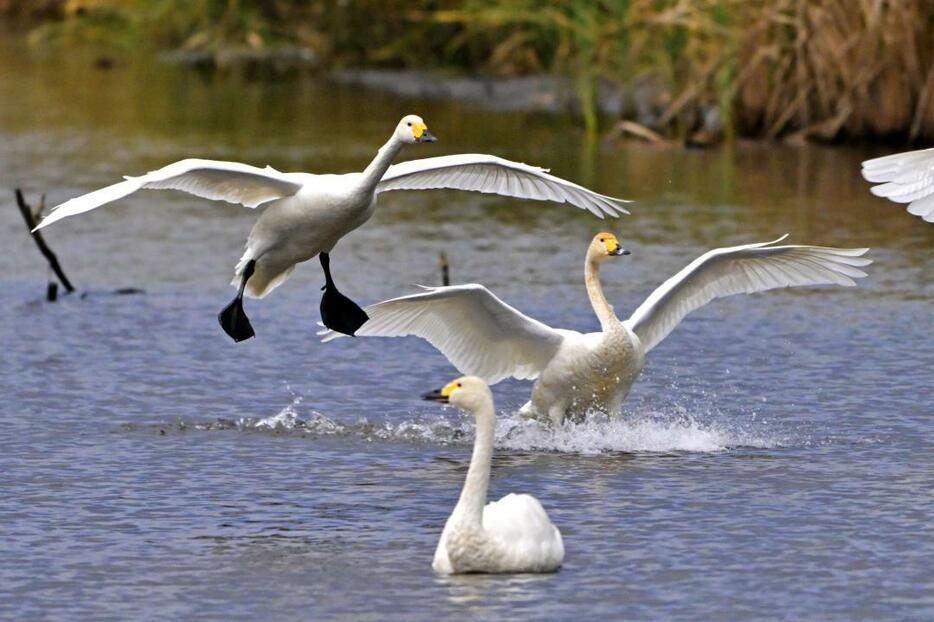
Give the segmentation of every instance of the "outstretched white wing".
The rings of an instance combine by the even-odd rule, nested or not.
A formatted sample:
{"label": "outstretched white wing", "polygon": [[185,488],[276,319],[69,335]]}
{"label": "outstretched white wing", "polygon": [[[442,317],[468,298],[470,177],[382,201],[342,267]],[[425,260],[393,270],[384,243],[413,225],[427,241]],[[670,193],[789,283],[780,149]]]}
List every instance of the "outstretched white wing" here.
{"label": "outstretched white wing", "polygon": [[870,259],[861,258],[869,249],[846,249],[810,246],[772,246],[786,238],[788,234],[771,242],[716,249],[703,254],[655,290],[625,323],[638,335],[647,352],[664,339],[687,314],[715,299],[735,294],[759,292],[775,288],[827,284],[850,286],[856,285],[852,279],[865,277],[866,273],[856,267],[873,263]]}
{"label": "outstretched white wing", "polygon": [[[370,319],[356,332],[356,336],[396,337],[414,335],[425,339],[441,352],[461,373],[479,376],[491,385],[507,377],[530,379],[537,377],[554,355],[564,338],[561,332],[527,316],[503,302],[479,283],[446,287],[427,288],[422,292],[381,302],[364,308]],[[326,330],[322,341],[330,341],[343,335]]]}
{"label": "outstretched white wing", "polygon": [[534,200],[546,200],[562,203],[569,203],[579,208],[588,210],[602,219],[606,215],[614,217],[629,213],[622,205],[628,201],[599,194],[581,186],[549,174],[548,170],[484,154],[459,154],[414,160],[391,165],[377,186],[377,192],[396,190],[439,189],[444,188],[466,190]]}
{"label": "outstretched white wing", "polygon": [[295,194],[303,186],[285,174],[268,167],[262,169],[241,163],[195,159],[185,159],[139,177],[128,177],[123,181],[67,201],[56,207],[38,226],[37,230],[70,216],[86,212],[126,196],[140,189],[169,189],[180,190],[200,197],[240,204],[252,208],[269,201]]}
{"label": "outstretched white wing", "polygon": [[898,203],[909,203],[908,212],[921,217],[928,222],[934,222],[934,148],[890,155],[862,162],[862,175],[868,182],[881,184],[872,187],[871,191],[874,195],[886,198]]}

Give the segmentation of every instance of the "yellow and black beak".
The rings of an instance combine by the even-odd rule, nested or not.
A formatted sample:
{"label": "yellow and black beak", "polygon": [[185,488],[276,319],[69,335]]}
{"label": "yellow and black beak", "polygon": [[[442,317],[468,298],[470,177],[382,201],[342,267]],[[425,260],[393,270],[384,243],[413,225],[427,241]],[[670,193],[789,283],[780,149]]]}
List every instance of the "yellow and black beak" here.
{"label": "yellow and black beak", "polygon": [[429,401],[434,401],[444,403],[448,403],[449,399],[448,397],[442,394],[442,389],[437,389],[422,395],[422,399]]}
{"label": "yellow and black beak", "polygon": [[430,143],[437,142],[437,138],[429,131],[426,124],[421,121],[417,121],[410,123],[412,133],[416,143]]}
{"label": "yellow and black beak", "polygon": [[604,241],[604,245],[609,256],[615,256],[630,255],[629,251],[622,248],[615,237],[609,237]]}
{"label": "yellow and black beak", "polygon": [[422,132],[420,136],[416,137],[416,143],[434,143],[439,141],[426,127]]}
{"label": "yellow and black beak", "polygon": [[442,403],[448,403],[451,394],[459,385],[457,381],[449,383],[442,388],[423,394],[422,397],[424,400],[441,402]]}

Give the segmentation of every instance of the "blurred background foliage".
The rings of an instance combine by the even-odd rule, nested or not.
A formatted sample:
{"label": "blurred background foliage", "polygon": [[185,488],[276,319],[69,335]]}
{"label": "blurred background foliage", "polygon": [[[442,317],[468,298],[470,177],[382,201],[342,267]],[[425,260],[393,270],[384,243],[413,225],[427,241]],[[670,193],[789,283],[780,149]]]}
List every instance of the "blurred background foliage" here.
{"label": "blurred background foliage", "polygon": [[582,123],[593,132],[599,126],[598,86],[608,83],[630,98],[624,114],[663,134],[686,136],[704,127],[721,133],[771,138],[832,140],[884,137],[934,139],[934,0],[151,0],[0,0],[0,11],[15,28],[27,30],[33,46],[52,49],[91,45],[117,57],[128,56],[144,48],[217,54],[229,49],[272,50],[287,47],[310,50],[324,68],[350,67],[440,69],[497,77],[548,74],[570,79],[575,86]]}

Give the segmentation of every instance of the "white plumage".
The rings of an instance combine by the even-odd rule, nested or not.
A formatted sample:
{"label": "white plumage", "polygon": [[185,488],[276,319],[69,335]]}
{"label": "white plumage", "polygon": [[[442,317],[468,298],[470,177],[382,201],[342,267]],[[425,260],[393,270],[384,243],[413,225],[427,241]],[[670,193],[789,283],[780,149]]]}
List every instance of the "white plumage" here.
{"label": "white plumage", "polygon": [[[867,274],[859,269],[872,261],[861,257],[869,250],[776,244],[786,237],[770,242],[716,249],[703,254],[655,290],[626,321],[620,321],[605,298],[598,277],[598,264],[610,256],[625,254],[612,234],[597,234],[588,249],[584,275],[589,298],[603,330],[587,334],[550,327],[513,309],[479,283],[427,289],[423,292],[378,303],[365,308],[371,319],[357,332],[358,336],[419,336],[429,341],[462,373],[475,375],[493,384],[506,377],[535,380],[530,401],[521,412],[560,423],[568,414],[580,417],[593,407],[616,414],[643,365],[644,358],[687,314],[715,299],[735,294],[759,292],[775,288],[828,284],[851,286]],[[340,336],[332,332],[323,332],[325,342]]]}
{"label": "white plumage", "polygon": [[[232,284],[242,290],[221,316],[221,324],[236,341],[253,335],[239,301],[243,294],[261,299],[289,277],[295,265],[321,254],[329,254],[339,240],[371,218],[379,193],[395,190],[449,188],[499,194],[519,198],[567,203],[589,211],[600,218],[627,213],[621,200],[602,195],[552,175],[539,168],[484,154],[452,155],[392,164],[404,145],[436,141],[421,118],[411,114],[400,121],[389,140],[363,172],[334,175],[280,172],[270,167],[262,168],[234,162],[186,159],[139,177],[135,177],[62,203],[37,226],[39,230],[65,218],[89,211],[143,189],[174,189],[205,198],[265,208],[250,233],[243,256],[237,266]],[[322,308],[323,319],[328,325],[353,335],[353,328],[338,328],[328,322],[325,305],[336,288],[329,278]],[[337,305],[332,316],[361,310],[348,300]],[[326,257],[321,258],[327,276]],[[236,318],[224,317],[231,312]]]}
{"label": "white plumage", "polygon": [[[495,383],[507,377],[534,379],[547,364],[563,340],[563,333],[524,315],[498,298],[481,284],[467,284],[447,287],[433,288],[425,287],[423,292],[378,303],[367,308],[370,319],[356,334],[360,336],[401,336],[416,335],[425,339],[445,355],[458,370],[469,369],[489,383]],[[329,341],[341,335],[331,332],[323,340]]]}
{"label": "white plumage", "polygon": [[296,194],[302,187],[302,180],[269,167],[262,169],[241,163],[196,159],[185,159],[138,177],[127,177],[123,181],[65,202],[56,207],[36,229],[42,229],[64,218],[86,212],[129,195],[140,189],[170,189],[183,191],[199,197],[236,203],[252,208],[275,199],[280,199]]}
{"label": "white plumage", "polygon": [[872,194],[899,203],[909,203],[908,212],[921,218],[928,222],[934,222],[934,149],[920,150],[890,155],[868,160],[862,163],[862,175],[869,182],[879,184],[871,188]]}
{"label": "white plumage", "polygon": [[859,258],[869,249],[846,249],[809,246],[773,246],[785,239],[786,235],[770,242],[715,249],[703,254],[655,290],[635,311],[625,324],[639,337],[646,353],[662,341],[687,314],[715,299],[742,293],[750,294],[776,288],[831,284],[846,286],[856,285],[852,279],[865,277],[866,273],[856,267],[868,265],[872,260]]}
{"label": "white plumage", "polygon": [[460,497],[445,525],[434,556],[433,567],[438,573],[502,573],[551,572],[560,568],[564,558],[564,546],[560,531],[552,523],[540,502],[534,497],[524,494],[509,494],[498,501],[487,503],[495,428],[495,410],[489,387],[481,378],[470,376],[457,379],[436,392],[426,395],[427,399],[446,401],[473,414],[476,420],[476,433],[471,460]]}
{"label": "white plumage", "polygon": [[547,170],[485,154],[458,154],[404,162],[391,166],[377,186],[377,191],[451,188],[528,199],[553,201],[559,203],[568,203],[589,211],[601,219],[606,215],[614,217],[630,213],[621,206],[627,201],[599,194],[573,183],[549,174]]}

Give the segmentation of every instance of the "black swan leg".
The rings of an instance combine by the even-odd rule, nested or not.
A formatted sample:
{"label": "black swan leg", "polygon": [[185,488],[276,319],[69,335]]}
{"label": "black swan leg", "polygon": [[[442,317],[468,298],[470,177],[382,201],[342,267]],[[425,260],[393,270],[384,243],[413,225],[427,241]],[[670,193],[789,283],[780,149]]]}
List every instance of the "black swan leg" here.
{"label": "black swan leg", "polygon": [[351,300],[339,292],[334,283],[329,268],[329,257],[328,253],[321,252],[319,258],[327,282],[323,288],[324,292],[320,305],[320,312],[323,324],[330,329],[351,336],[369,319],[364,310]]}
{"label": "black swan leg", "polygon": [[219,313],[218,318],[220,324],[224,331],[237,343],[254,337],[255,333],[243,308],[242,301],[243,293],[247,282],[254,272],[255,266],[255,260],[250,260],[245,267],[237,295],[232,302]]}

